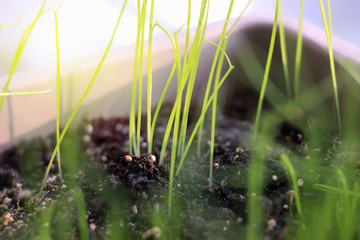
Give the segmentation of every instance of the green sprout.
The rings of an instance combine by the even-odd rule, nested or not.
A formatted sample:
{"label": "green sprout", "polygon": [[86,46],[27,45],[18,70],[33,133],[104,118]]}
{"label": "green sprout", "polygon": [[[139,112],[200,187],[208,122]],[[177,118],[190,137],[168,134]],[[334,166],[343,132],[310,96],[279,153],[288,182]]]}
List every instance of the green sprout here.
{"label": "green sprout", "polygon": [[297,211],[300,215],[302,214],[302,210],[301,206],[300,197],[299,187],[298,187],[296,175],[295,170],[290,160],[287,155],[283,154],[280,155],[281,163],[283,163],[286,168],[288,174],[291,181],[292,186],[294,190],[295,200]]}
{"label": "green sprout", "polygon": [[106,49],[98,65],[92,78],[80,99],[74,109],[65,125],[63,130],[58,140],[54,150],[52,154],[48,165],[42,182],[41,189],[45,189],[44,188],[46,184],[46,180],[50,171],[51,166],[59,149],[60,145],[66,134],[72,122],[86,97],[95,81],[106,58],[111,46],[113,41],[119,24],[125,8],[127,3],[127,0],[124,1],[124,2],[121,10],[114,30],[112,36]]}

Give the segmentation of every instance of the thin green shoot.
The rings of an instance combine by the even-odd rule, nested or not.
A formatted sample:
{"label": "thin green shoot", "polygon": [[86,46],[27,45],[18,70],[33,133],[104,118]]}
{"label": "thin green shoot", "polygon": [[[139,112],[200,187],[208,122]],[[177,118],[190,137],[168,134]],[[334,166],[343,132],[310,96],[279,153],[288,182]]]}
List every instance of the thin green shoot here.
{"label": "thin green shoot", "polygon": [[36,91],[20,92],[12,92],[0,93],[0,96],[6,97],[7,96],[25,95],[32,95],[43,94],[48,93],[52,90],[51,89],[47,89],[47,90],[40,91]]}
{"label": "thin green shoot", "polygon": [[85,199],[84,195],[80,187],[76,187],[73,192],[73,196],[76,204],[78,220],[79,227],[79,231],[80,239],[82,240],[86,240],[90,239],[89,235],[87,219],[87,215]]}
{"label": "thin green shoot", "polygon": [[300,79],[301,64],[302,58],[302,51],[303,39],[302,32],[303,12],[303,0],[300,0],[300,6],[298,24],[297,40],[296,47],[295,63],[294,76],[294,92],[295,102],[297,102],[297,98],[299,93]]}
{"label": "thin green shoot", "polygon": [[280,44],[282,61],[284,74],[286,89],[288,98],[289,97],[291,97],[291,88],[289,71],[287,55],[287,48],[285,34],[285,30],[283,25],[282,12],[281,7],[281,3],[280,1],[279,10],[279,30]]}
{"label": "thin green shoot", "polygon": [[[323,21],[324,25],[325,32],[328,46],[328,50],[330,65],[331,74],[333,83],[334,96],[336,112],[337,119],[338,125],[338,129],[341,135],[342,130],[341,123],[341,119],[339,101],[338,95],[337,80],[335,70],[335,66],[332,48],[331,35],[330,29],[326,19],[326,16],[322,0],[319,0],[319,3]],[[330,16],[330,12],[328,12],[329,18],[331,22]],[[327,4],[330,5],[329,0],[327,0]],[[330,11],[330,8],[327,9]]]}
{"label": "thin green shoot", "polygon": [[183,64],[181,65],[184,67],[180,70],[184,70],[186,68],[188,57],[189,42],[190,36],[190,30],[191,12],[191,0],[188,0],[188,10],[186,26],[186,32],[185,43],[185,47],[183,59]]}
{"label": "thin green shoot", "polygon": [[39,226],[42,226],[38,229],[40,230],[38,234],[38,239],[42,240],[46,240],[51,239],[51,231],[53,226],[52,225],[52,220],[55,210],[55,205],[51,203],[47,206],[45,210],[42,211],[40,215],[40,219]]}
{"label": "thin green shoot", "polygon": [[[181,72],[181,76],[178,80],[178,84],[176,100],[171,115],[173,115],[175,119],[173,130],[173,137],[170,164],[169,188],[168,195],[168,211],[169,217],[171,217],[172,201],[172,189],[173,181],[175,166],[175,161],[177,154],[177,148],[179,147],[177,144],[179,139],[178,138],[180,123],[181,108],[182,96],[183,90],[188,80],[188,77],[192,69],[197,67],[196,57],[199,51],[201,51],[198,46],[201,46],[201,34],[205,27],[204,20],[205,11],[207,3],[207,0],[203,0],[201,3],[201,9],[199,17],[198,24],[193,43],[187,60]],[[162,146],[162,152],[166,148],[167,142]],[[167,125],[167,130],[169,130],[168,126],[173,124],[171,123]],[[188,4],[191,4],[190,0]]]}
{"label": "thin green shoot", "polygon": [[138,154],[140,157],[140,144],[141,140],[140,135],[141,130],[142,110],[142,95],[143,89],[142,84],[143,86],[143,79],[142,81],[143,75],[142,71],[143,67],[143,59],[144,41],[145,21],[147,2],[147,0],[144,0],[143,3],[141,11],[141,30],[140,43],[139,64],[139,70],[138,77],[139,81],[138,96],[138,107],[137,128],[137,135],[136,139],[137,141],[137,145],[136,149],[138,150]]}
{"label": "thin green shoot", "polygon": [[60,77],[60,56],[59,45],[58,24],[58,20],[57,13],[60,8],[64,2],[65,1],[63,1],[54,12],[55,24],[55,30],[56,46],[57,66],[57,77],[56,75],[57,82],[56,103],[56,140],[58,145],[59,143],[59,149],[57,152],[57,160],[59,173],[61,180],[62,178],[62,173],[61,162],[60,151],[61,153],[59,140],[60,134],[60,90],[61,86]]}
{"label": "thin green shoot", "polygon": [[15,23],[11,24],[5,23],[0,23],[0,32],[3,29],[12,29],[17,27],[20,23],[24,14],[24,11],[18,18]]}
{"label": "thin green shoot", "polygon": [[150,146],[149,151],[153,150],[152,149],[152,142],[154,134],[157,118],[159,113],[164,99],[168,88],[174,75],[176,69],[178,56],[177,57],[178,53],[177,48],[174,40],[171,36],[162,26],[157,23],[154,25],[154,29],[157,26],[165,33],[170,40],[172,44],[174,51],[174,62],[170,73],[167,81],[163,90],[160,98],[157,105],[151,124],[151,129],[149,145]]}
{"label": "thin green shoot", "polygon": [[[176,61],[179,63],[177,65],[178,69],[178,93],[179,93],[176,97],[175,103],[170,116],[166,129],[163,141],[161,150],[159,163],[162,164],[164,159],[164,155],[166,150],[168,139],[170,135],[175,118],[175,114],[178,110],[179,105],[181,108],[182,92],[186,85],[190,71],[191,71],[192,67],[198,67],[194,65],[194,61],[197,54],[201,33],[203,25],[205,7],[207,1],[203,0],[201,4],[201,10],[199,18],[197,31],[196,31],[192,46],[188,58],[187,65],[182,67],[181,73],[179,73],[179,68],[180,68],[179,64],[180,59]],[[177,37],[178,33],[175,33],[175,44]],[[181,54],[177,54],[179,58]],[[172,149],[172,151],[176,151],[176,149]],[[178,46],[177,48],[178,52],[179,50]]]}
{"label": "thin green shoot", "polygon": [[113,41],[119,24],[125,8],[127,3],[127,0],[124,1],[124,2],[115,27],[111,38],[107,47],[101,59],[99,64],[96,69],[94,74],[86,89],[75,107],[68,120],[64,127],[63,131],[61,133],[59,140],[56,145],[53,152],[46,170],[45,175],[42,182],[41,189],[45,189],[44,188],[46,184],[46,180],[50,171],[50,169],[61,143],[65,136],[65,135],[77,113],[95,81],[105,60]]}
{"label": "thin green shoot", "polygon": [[148,58],[148,69],[147,90],[147,133],[148,151],[149,155],[152,151],[152,143],[151,122],[151,108],[152,88],[152,41],[154,28],[153,25],[154,5],[154,0],[151,0],[150,12],[149,27]]}
{"label": "thin green shoot", "polygon": [[[187,17],[186,28],[185,47],[182,68],[180,66],[178,69],[178,77],[177,81],[178,85],[178,90],[181,89],[182,83],[182,81],[186,81],[183,77],[187,68],[188,54],[190,34],[191,9],[191,0],[188,0],[188,6]],[[184,120],[185,120],[183,116],[181,123],[181,127],[179,135],[179,142],[180,146],[177,147],[178,151],[178,155],[180,155],[182,147],[181,146],[182,141],[183,131],[181,130],[185,124]],[[175,127],[180,122],[181,108],[182,91],[182,89],[180,93],[181,95],[176,97],[180,97],[179,106],[177,110],[178,113],[177,113],[175,121]],[[188,80],[188,89],[186,93],[186,99],[188,99],[189,91],[190,88],[191,90],[191,80]],[[175,33],[176,42],[178,43],[178,33],[180,32]],[[186,101],[184,104],[183,112],[186,112]],[[181,62],[182,61],[177,62],[180,64]],[[198,25],[198,29],[200,28]],[[174,126],[174,130],[175,132],[175,128]],[[180,50],[179,46],[178,49]]]}
{"label": "thin green shoot", "polygon": [[[46,0],[44,0],[40,9],[36,17],[29,27],[24,31],[19,44],[13,61],[11,67],[10,72],[2,92],[3,94],[9,91],[8,90],[12,78],[14,74],[22,54],[24,49],[31,34],[37,22],[43,14],[44,8],[45,8]],[[0,113],[5,99],[5,98],[4,94],[0,97]]]}
{"label": "thin green shoot", "polygon": [[[192,68],[189,81],[188,86],[186,93],[184,107],[181,124],[181,127],[179,139],[180,143],[180,147],[178,147],[178,156],[180,156],[184,150],[185,149],[185,145],[187,128],[190,105],[196,77],[197,71],[197,67],[193,68]],[[202,49],[205,35],[207,26],[209,9],[210,3],[208,2],[207,6],[205,19],[204,23],[204,27],[201,34],[199,49]],[[201,55],[201,51],[198,51],[196,55],[195,63],[195,66],[197,66]]]}
{"label": "thin green shoot", "polygon": [[330,0],[328,0],[326,1],[327,5],[327,13],[328,19],[327,17],[328,25],[329,35],[331,39],[332,33],[332,26],[331,9]]}
{"label": "thin green shoot", "polygon": [[[190,136],[180,160],[179,164],[176,171],[176,176],[180,173],[181,168],[187,155],[188,151],[189,151],[195,136],[202,122],[204,121],[205,115],[215,96],[215,95],[216,94],[212,93],[209,98],[207,103],[204,108],[203,108],[196,124]],[[226,55],[225,56],[229,65],[228,69],[220,81],[217,87],[217,90],[219,90],[223,83],[226,79],[234,67],[231,63],[230,59],[229,58],[225,52],[222,53]],[[220,47],[218,46],[214,43],[215,46]]]}
{"label": "thin green shoot", "polygon": [[217,62],[218,57],[219,59],[219,60],[216,71],[215,75],[214,84],[214,88],[213,92],[214,94],[214,98],[212,104],[212,115],[211,128],[210,151],[209,172],[209,185],[211,188],[212,184],[212,179],[213,161],[215,145],[215,134],[216,116],[217,104],[218,90],[217,92],[221,72],[224,58],[224,54],[221,54],[219,58],[220,49],[222,49],[222,52],[225,52],[226,48],[225,44],[223,45],[224,38],[226,37],[226,33],[228,24],[230,17],[234,1],[232,0],[228,9],[227,17],[226,18],[220,38],[219,43],[219,47],[216,52],[214,57],[213,62]]}
{"label": "thin green shoot", "polygon": [[250,6],[250,5],[252,2],[252,0],[249,0],[240,14],[235,20],[230,29],[228,30],[227,35],[230,36],[233,31],[243,16],[244,14]]}
{"label": "thin green shoot", "polygon": [[[231,12],[233,3],[233,1],[231,2],[228,10],[228,14],[224,25],[222,34],[220,38],[219,45],[222,48],[217,48],[217,50],[222,50],[222,54],[220,56],[215,77],[214,86],[214,92],[215,96],[213,101],[211,132],[210,152],[209,171],[209,186],[212,186],[212,180],[213,162],[215,143],[215,126],[216,118],[217,96],[218,90],[217,86],[219,83],[220,76],[223,65],[223,62],[228,41],[229,37],[236,25],[239,21],[246,10],[250,6],[251,0],[247,4],[230,29],[225,35]],[[198,144],[197,149],[198,156],[201,152],[201,145],[202,127],[202,123],[200,126]],[[218,51],[217,51],[215,55],[218,56]],[[214,58],[214,62],[218,59]],[[224,42],[222,45],[222,40]]]}
{"label": "thin green shoot", "polygon": [[345,190],[341,188],[331,186],[324,184],[312,184],[313,187],[318,190],[329,193],[336,194],[342,194],[353,195],[359,197],[360,197],[360,193],[358,192],[351,191],[349,190]]}
{"label": "thin green shoot", "polygon": [[254,128],[254,135],[256,136],[258,132],[259,128],[260,118],[263,103],[266,89],[269,76],[270,68],[272,60],[272,57],[274,49],[276,34],[277,28],[277,24],[279,12],[279,1],[277,0],[276,5],[275,15],[273,25],[271,38],[270,43],[267,60],[261,89],[256,114]]}
{"label": "thin green shoot", "polygon": [[300,193],[299,188],[297,184],[297,180],[295,170],[290,160],[287,155],[283,154],[281,154],[280,157],[281,163],[283,163],[290,179],[294,192],[295,197],[295,201],[298,214],[302,215],[302,211],[300,199]]}
{"label": "thin green shoot", "polygon": [[[175,106],[178,106],[177,101],[179,101],[179,100],[178,96],[175,100],[174,106],[170,114],[170,115],[164,135],[161,150],[159,162],[159,165],[162,165],[164,161],[165,153],[167,144],[169,139],[173,124],[175,116],[175,112],[176,112]],[[180,52],[178,38],[178,37],[179,30],[174,33],[175,37],[174,41],[175,45],[174,49],[175,53],[174,58],[174,63],[173,70],[176,65],[177,75],[177,79],[181,79],[181,65]],[[178,89],[179,91],[179,86]]]}
{"label": "thin green shoot", "polygon": [[338,198],[336,206],[333,210],[336,214],[335,215],[337,221],[338,227],[339,236],[341,236],[341,239],[353,239],[353,236],[357,234],[354,230],[358,224],[358,213],[357,215],[358,204],[360,197],[358,181],[354,181],[353,190],[351,190],[344,174],[339,168],[336,171],[338,178],[338,187],[331,186],[322,184],[313,184],[314,188],[325,192],[330,195],[331,194],[335,194]]}
{"label": "thin green shoot", "polygon": [[11,67],[9,75],[4,87],[1,95],[0,96],[0,113],[4,102],[4,97],[7,96],[6,94],[8,91],[9,86],[12,78],[14,74],[21,57],[29,38],[38,20],[56,4],[60,1],[60,0],[53,3],[50,7],[45,10],[44,9],[46,2],[46,0],[44,0],[44,1],[35,19],[23,33],[19,44],[13,61]]}
{"label": "thin green shoot", "polygon": [[[137,149],[137,142],[136,137],[137,137],[135,124],[136,125],[135,109],[137,92],[137,86],[138,80],[137,82],[139,71],[138,73],[139,63],[139,57],[141,49],[140,47],[141,41],[142,18],[142,14],[140,0],[138,0],[138,15],[137,32],[137,36],[136,40],[134,65],[132,89],[131,102],[129,121],[129,153],[132,154],[139,155],[140,153],[139,154],[140,149]],[[139,96],[143,93],[139,91]]]}

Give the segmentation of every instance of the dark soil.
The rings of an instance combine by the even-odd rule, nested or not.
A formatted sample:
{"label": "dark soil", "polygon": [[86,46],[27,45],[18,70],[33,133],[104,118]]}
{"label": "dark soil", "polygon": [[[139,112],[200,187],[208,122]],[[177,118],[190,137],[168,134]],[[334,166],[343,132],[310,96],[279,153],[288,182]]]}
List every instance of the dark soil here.
{"label": "dark soil", "polygon": [[[120,118],[86,120],[79,131],[81,136],[70,137],[63,144],[64,182],[59,178],[56,162],[52,167],[45,191],[38,194],[42,177],[54,145],[54,136],[44,139],[36,139],[30,143],[23,143],[5,152],[1,157],[0,180],[0,238],[27,239],[44,234],[60,239],[78,239],[81,234],[80,213],[81,203],[74,193],[80,187],[84,200],[83,206],[86,210],[87,233],[91,239],[103,239],[125,237],[129,239],[155,239],[160,236],[172,239],[234,239],[244,235],[247,221],[247,200],[253,194],[247,191],[247,180],[253,155],[256,149],[249,149],[249,138],[252,126],[249,122],[229,117],[220,116],[216,137],[216,143],[213,167],[213,185],[209,186],[208,143],[204,140],[202,156],[197,156],[195,147],[189,154],[181,171],[174,181],[171,218],[168,217],[168,193],[169,159],[165,157],[165,165],[158,165],[161,136],[154,143],[154,153],[139,156],[128,155],[128,119]],[[286,174],[275,159],[288,147],[295,147],[300,153],[305,151],[306,139],[298,127],[288,121],[280,125],[273,139],[278,142],[276,149],[269,149],[265,155],[264,195],[256,196],[263,209],[263,217],[261,221],[264,233],[269,239],[278,239],[284,237],[288,214],[296,214],[295,207],[290,205],[289,185]],[[156,135],[162,136],[167,117],[165,113],[159,120],[160,125],[156,131]],[[143,140],[141,152],[146,152],[147,144]],[[205,128],[205,135],[209,134],[209,129]],[[44,231],[48,225],[52,230]]]}

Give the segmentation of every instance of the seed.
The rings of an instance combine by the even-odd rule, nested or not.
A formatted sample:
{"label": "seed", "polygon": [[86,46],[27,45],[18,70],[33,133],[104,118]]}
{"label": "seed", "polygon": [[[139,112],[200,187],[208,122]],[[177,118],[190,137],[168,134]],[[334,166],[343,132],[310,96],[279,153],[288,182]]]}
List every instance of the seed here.
{"label": "seed", "polygon": [[132,161],[132,157],[130,155],[126,155],[125,158],[125,162],[131,162]]}
{"label": "seed", "polygon": [[272,180],[277,181],[278,177],[276,175],[272,175]]}

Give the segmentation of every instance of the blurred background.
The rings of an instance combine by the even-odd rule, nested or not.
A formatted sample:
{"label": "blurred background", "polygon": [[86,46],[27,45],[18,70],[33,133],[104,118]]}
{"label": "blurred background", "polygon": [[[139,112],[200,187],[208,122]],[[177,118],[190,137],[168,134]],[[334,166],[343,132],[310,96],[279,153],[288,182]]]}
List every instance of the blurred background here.
{"label": "blurred background", "polygon": [[[115,0],[66,0],[58,12],[60,51],[61,61],[90,55],[104,51],[114,29],[123,1]],[[44,0],[0,0],[0,77],[8,75],[14,57],[23,32],[34,19]],[[56,64],[55,31],[54,11],[58,5],[54,6],[37,23],[30,38],[17,68],[17,72],[31,68],[39,68]],[[332,33],[355,45],[360,47],[360,16],[358,12],[360,8],[360,0],[350,0],[336,1],[332,0],[331,4],[332,16]],[[187,0],[155,0],[155,20],[171,33],[186,23],[187,15]],[[137,1],[129,0],[114,42],[113,48],[135,43],[136,33],[137,11]],[[245,15],[249,17],[273,17],[275,9],[275,0],[254,0]],[[304,20],[322,28],[323,24],[318,1],[314,0],[304,0]],[[225,19],[230,1],[226,0],[210,1],[209,23]],[[298,18],[300,0],[287,0],[282,2],[283,17]],[[196,26],[201,0],[192,0],[192,25]],[[233,9],[233,17],[238,16],[248,1],[236,0]],[[46,9],[57,1],[49,0],[46,4]],[[159,34],[160,30],[154,33]]]}

